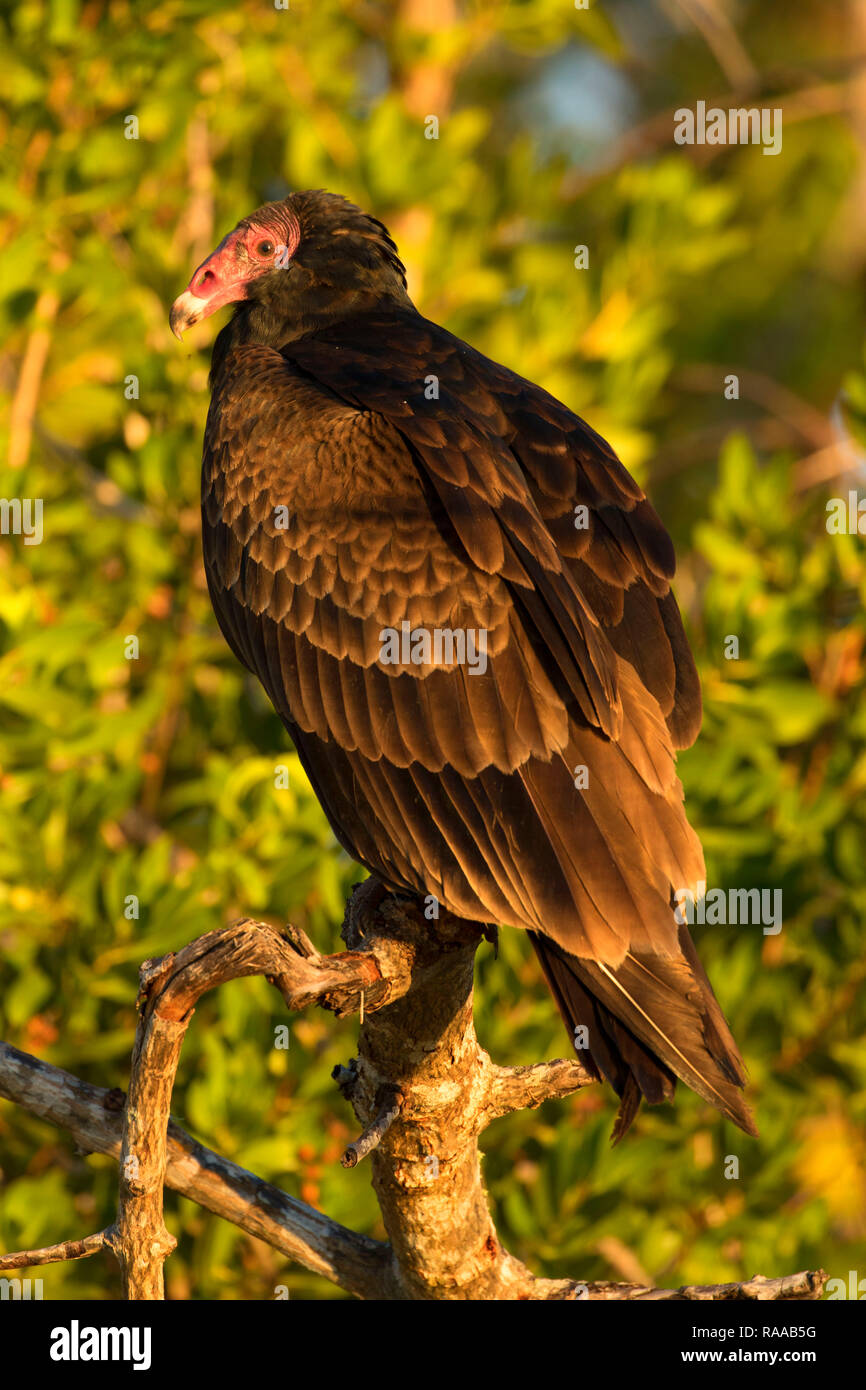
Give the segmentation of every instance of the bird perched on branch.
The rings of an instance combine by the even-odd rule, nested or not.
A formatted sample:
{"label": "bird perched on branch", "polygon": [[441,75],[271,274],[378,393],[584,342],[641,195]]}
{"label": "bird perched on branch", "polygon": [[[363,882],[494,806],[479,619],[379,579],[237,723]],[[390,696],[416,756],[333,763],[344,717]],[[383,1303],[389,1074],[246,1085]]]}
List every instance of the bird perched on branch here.
{"label": "bird perched on branch", "polygon": [[410,299],[398,250],[383,224],[340,196],[310,190],[264,206],[239,222],[198,269],[170,312],[176,334],[228,304],[235,312],[214,343],[202,479],[203,545],[208,584],[219,626],[237,658],[259,679],[283,721],[340,844],[388,887],[432,899],[460,917],[527,929],[550,988],[588,1070],[607,1079],[621,1099],[614,1137],[624,1134],[641,1103],[671,1100],[677,1076],[751,1135],[757,1132],[742,1095],[744,1065],[676,905],[705,878],[701,847],[685,816],[674,751],[693,743],[702,720],[699,682],[671,588],[673,547],[654,509],[604,440],[555,398],[420,315]]}

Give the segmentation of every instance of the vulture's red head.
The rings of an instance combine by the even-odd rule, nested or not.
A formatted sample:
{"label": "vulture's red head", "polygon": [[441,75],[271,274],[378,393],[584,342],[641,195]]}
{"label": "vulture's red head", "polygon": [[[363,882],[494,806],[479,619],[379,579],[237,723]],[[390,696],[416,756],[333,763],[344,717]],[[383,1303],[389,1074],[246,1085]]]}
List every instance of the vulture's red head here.
{"label": "vulture's red head", "polygon": [[322,191],[294,193],[281,202],[265,204],[235,227],[195,271],[188,286],[171,307],[170,326],[178,339],[187,328],[227,305],[241,306],[245,337],[264,342],[286,341],[316,326],[389,297],[407,303],[405,271],[385,226],[342,197]]}

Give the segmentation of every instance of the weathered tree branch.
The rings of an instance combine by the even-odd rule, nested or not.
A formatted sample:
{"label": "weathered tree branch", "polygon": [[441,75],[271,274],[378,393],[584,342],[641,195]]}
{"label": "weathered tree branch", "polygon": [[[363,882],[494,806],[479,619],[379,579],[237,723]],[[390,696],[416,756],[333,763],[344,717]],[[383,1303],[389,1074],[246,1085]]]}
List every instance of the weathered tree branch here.
{"label": "weathered tree branch", "polygon": [[[288,1258],[364,1299],[388,1298],[385,1274],[388,1246],[354,1232],[195,1141],[172,1120],[168,1131],[166,1182],[169,1187],[273,1247]],[[117,1092],[93,1086],[53,1066],[0,1042],[0,1094],[40,1118],[68,1131],[82,1152],[102,1153],[119,1161],[123,1121],[116,1105]],[[0,1257],[0,1269],[22,1268],[31,1263],[50,1263],[54,1257],[30,1261],[17,1254]]]}
{"label": "weathered tree branch", "polygon": [[[133,1056],[129,1095],[121,1118],[117,1092],[105,1092],[0,1044],[0,1093],[73,1132],[81,1146],[121,1157],[118,1220],[108,1231],[40,1251],[20,1252],[0,1261],[0,1269],[84,1256],[108,1245],[119,1259],[128,1298],[162,1298],[163,1263],[174,1244],[163,1222],[163,1188],[166,1183],[352,1293],[366,1299],[792,1299],[820,1297],[822,1273],[692,1289],[662,1290],[639,1285],[539,1279],[502,1248],[493,1225],[481,1177],[478,1137],[493,1118],[569,1094],[594,1080],[576,1059],[515,1068],[496,1066],[478,1044],[471,1015],[474,956],[485,929],[446,914],[431,924],[415,903],[394,897],[370,879],[352,895],[343,929],[347,952],[322,957],[304,934],[244,920],[141,968],[142,1009]],[[391,1244],[359,1236],[197,1144],[169,1120],[170,1098],[185,1032],[201,994],[230,979],[258,973],[273,981],[292,1011],[316,1003],[342,1016],[363,1008],[358,1057],[335,1077],[364,1131],[342,1156],[345,1167],[371,1155],[372,1178]]]}
{"label": "weathered tree branch", "polygon": [[0,1257],[0,1271],[75,1260],[86,1258],[109,1246],[107,1229],[78,1240],[71,1240],[48,1247],[20,1252]]}
{"label": "weathered tree branch", "polygon": [[587,1085],[593,1084],[595,1079],[579,1061],[560,1059],[553,1061],[518,1067],[504,1067],[491,1064],[486,1112],[487,1122],[520,1109],[535,1108],[547,1100],[564,1098]]}

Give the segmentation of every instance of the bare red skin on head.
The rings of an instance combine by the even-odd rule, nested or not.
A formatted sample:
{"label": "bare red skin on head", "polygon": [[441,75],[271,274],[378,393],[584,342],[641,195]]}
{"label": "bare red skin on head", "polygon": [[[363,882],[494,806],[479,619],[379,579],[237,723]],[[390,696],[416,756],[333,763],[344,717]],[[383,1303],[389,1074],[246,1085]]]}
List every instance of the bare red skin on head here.
{"label": "bare red skin on head", "polygon": [[300,240],[300,232],[296,219],[286,210],[280,208],[272,211],[268,217],[257,220],[244,220],[220,242],[218,246],[195,271],[185,292],[176,300],[171,313],[171,326],[177,336],[194,323],[209,316],[221,307],[248,298],[247,287],[252,280],[280,265],[285,265],[295,253]]}

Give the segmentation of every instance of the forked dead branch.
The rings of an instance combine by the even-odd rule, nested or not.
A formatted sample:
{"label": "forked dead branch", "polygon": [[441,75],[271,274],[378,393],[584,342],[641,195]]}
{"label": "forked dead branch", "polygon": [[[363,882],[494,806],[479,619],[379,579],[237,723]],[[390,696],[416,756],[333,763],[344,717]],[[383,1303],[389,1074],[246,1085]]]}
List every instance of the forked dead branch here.
{"label": "forked dead branch", "polygon": [[[323,957],[302,932],[244,920],[200,938],[179,952],[142,965],[140,1015],[125,1105],[117,1092],[103,1091],[5,1045],[0,1048],[0,1094],[71,1132],[81,1149],[115,1155],[120,1161],[118,1216],[112,1227],[76,1241],[0,1257],[0,1270],[86,1257],[107,1246],[119,1261],[127,1299],[148,1300],[164,1297],[163,1267],[175,1244],[163,1220],[163,1192],[166,1184],[360,1298],[385,1300],[522,1299],[817,1299],[822,1294],[823,1272],[680,1290],[538,1278],[503,1248],[493,1224],[482,1180],[478,1136],[498,1116],[570,1094],[595,1080],[577,1059],[519,1067],[498,1067],[478,1044],[472,1020],[473,957],[486,931],[445,913],[432,924],[414,902],[396,898],[370,879],[353,894],[342,929],[347,951]],[[291,1012],[316,1004],[341,1016],[363,1011],[357,1058],[335,1076],[363,1131],[342,1157],[347,1168],[370,1156],[372,1179],[390,1242],[379,1242],[353,1232],[198,1144],[169,1120],[170,1101],[185,1034],[201,994],[229,980],[262,973],[278,988]]]}

